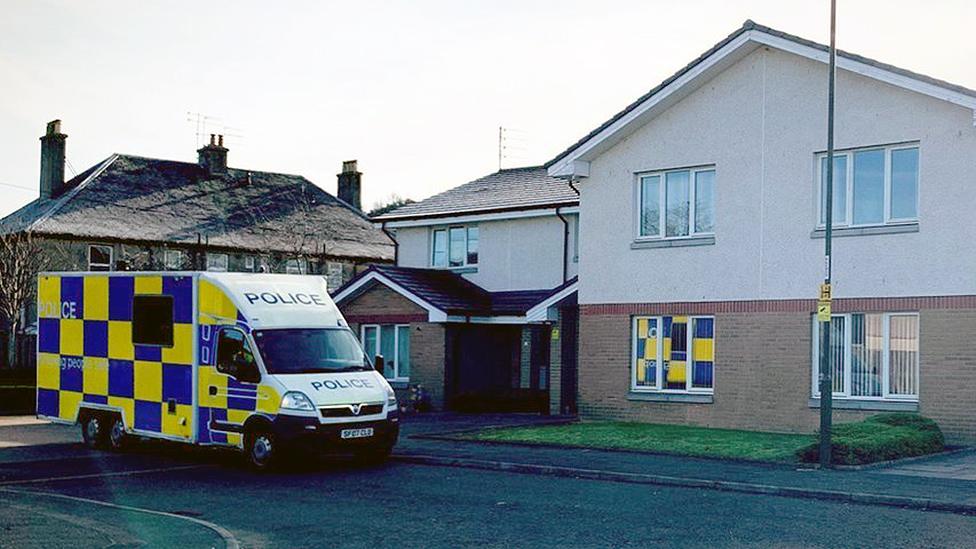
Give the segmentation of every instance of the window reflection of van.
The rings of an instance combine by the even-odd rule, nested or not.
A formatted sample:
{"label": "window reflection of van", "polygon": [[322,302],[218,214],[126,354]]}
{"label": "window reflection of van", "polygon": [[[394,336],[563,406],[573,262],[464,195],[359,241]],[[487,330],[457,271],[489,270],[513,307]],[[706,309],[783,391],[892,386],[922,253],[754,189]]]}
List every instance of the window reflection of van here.
{"label": "window reflection of van", "polygon": [[284,452],[348,451],[371,461],[388,457],[399,435],[396,397],[386,380],[379,374],[330,298],[323,277],[242,273],[43,273],[38,278],[38,417],[80,425],[87,445],[121,450],[134,436],[166,439],[199,445],[235,447],[243,451],[254,468],[267,468]]}

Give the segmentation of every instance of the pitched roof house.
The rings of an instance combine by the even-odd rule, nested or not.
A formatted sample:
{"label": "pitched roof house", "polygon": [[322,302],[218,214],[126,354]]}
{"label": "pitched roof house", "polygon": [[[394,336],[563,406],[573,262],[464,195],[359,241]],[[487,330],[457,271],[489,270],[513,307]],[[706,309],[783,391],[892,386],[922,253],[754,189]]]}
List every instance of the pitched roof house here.
{"label": "pitched roof house", "polygon": [[[740,429],[812,432],[819,426],[819,334],[830,329],[834,421],[856,420],[878,411],[917,411],[936,420],[951,441],[976,441],[976,417],[966,406],[976,382],[971,334],[976,332],[976,257],[971,252],[976,179],[976,91],[849,53],[837,53],[835,157],[826,159],[827,47],[747,20],[743,26],[549,162],[548,174],[577,182],[581,197],[579,409],[581,416],[693,424]],[[833,209],[833,303],[827,321],[817,322],[817,299],[824,272],[824,212]],[[824,200],[828,161],[835,167],[833,205]]]}
{"label": "pitched roof house", "polygon": [[330,276],[335,288],[370,263],[393,261],[394,243],[359,210],[358,196],[361,180],[354,161],[346,164],[340,175],[340,195],[346,194],[354,204],[333,196],[301,176],[227,167],[227,151],[220,136],[198,151],[199,163],[192,163],[115,154],[69,180],[63,181],[65,135],[60,133],[60,121],[52,122],[42,140],[41,196],[0,221],[0,230],[7,232],[29,231],[62,252],[51,267],[59,269],[168,269],[261,270],[320,273]]}
{"label": "pitched roof house", "polygon": [[[564,391],[552,369],[560,369],[563,341],[574,342],[573,336],[558,339],[564,318],[569,319],[564,332],[576,333],[571,324],[576,288],[578,195],[570,184],[549,176],[543,166],[501,170],[373,219],[397,239],[397,264],[371,267],[337,291],[335,298],[351,326],[359,331],[368,352],[384,356],[387,377],[403,390],[409,384],[423,384],[435,408],[495,410],[571,411],[572,404],[560,395],[575,396],[575,385]],[[565,358],[575,356],[574,343]]]}

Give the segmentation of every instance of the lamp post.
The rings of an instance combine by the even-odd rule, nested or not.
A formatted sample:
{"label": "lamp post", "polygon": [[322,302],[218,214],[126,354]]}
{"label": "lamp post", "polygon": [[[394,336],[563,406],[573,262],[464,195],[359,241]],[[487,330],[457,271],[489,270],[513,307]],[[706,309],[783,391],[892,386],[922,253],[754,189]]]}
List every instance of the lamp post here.
{"label": "lamp post", "polygon": [[825,192],[825,237],[824,282],[821,288],[818,306],[818,321],[820,325],[819,381],[820,391],[820,428],[819,463],[822,468],[830,468],[831,456],[832,393],[832,376],[830,360],[832,255],[831,256],[833,205],[834,147],[834,115],[836,56],[835,40],[836,0],[831,0],[828,91],[827,148]]}

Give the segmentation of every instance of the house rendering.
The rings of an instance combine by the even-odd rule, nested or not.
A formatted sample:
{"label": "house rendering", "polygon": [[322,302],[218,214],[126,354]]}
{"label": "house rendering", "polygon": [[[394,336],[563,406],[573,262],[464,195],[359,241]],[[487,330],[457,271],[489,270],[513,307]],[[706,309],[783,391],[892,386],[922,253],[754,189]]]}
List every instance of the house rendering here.
{"label": "house rendering", "polygon": [[976,259],[971,241],[976,180],[976,91],[849,53],[837,52],[834,203],[824,203],[828,47],[747,21],[743,26],[545,165],[550,176],[572,182],[580,191],[578,408],[581,417],[787,432],[814,432],[819,418],[817,294],[824,275],[824,211],[833,208],[833,312],[830,324],[834,422],[852,421],[880,411],[917,411],[937,421],[950,441],[976,441],[976,348],[971,341],[976,329]]}
{"label": "house rendering", "polygon": [[383,355],[385,376],[404,395],[410,385],[420,385],[433,409],[500,411],[575,412],[576,309],[575,304],[578,252],[578,195],[571,183],[548,176],[544,166],[501,170],[416,203],[409,204],[373,220],[396,239],[396,264],[372,266],[337,291],[333,296],[353,330],[357,331],[369,355]]}

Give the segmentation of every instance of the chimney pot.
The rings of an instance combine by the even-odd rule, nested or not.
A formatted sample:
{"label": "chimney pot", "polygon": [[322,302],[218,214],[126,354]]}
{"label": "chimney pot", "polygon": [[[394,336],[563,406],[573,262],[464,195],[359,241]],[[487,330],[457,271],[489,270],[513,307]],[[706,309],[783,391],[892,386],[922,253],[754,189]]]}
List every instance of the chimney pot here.
{"label": "chimney pot", "polygon": [[41,137],[40,194],[41,198],[52,198],[62,193],[65,187],[64,172],[66,135],[61,133],[61,120],[53,120],[47,124],[45,135]]}
{"label": "chimney pot", "polygon": [[215,145],[215,134],[210,134],[210,145]]}
{"label": "chimney pot", "polygon": [[362,173],[358,171],[358,164],[356,159],[342,162],[342,171],[338,176],[338,198],[344,201],[361,211],[361,185]]}
{"label": "chimney pot", "polygon": [[219,135],[218,138],[218,146],[223,147],[224,145],[223,140],[224,142],[224,137],[223,135]]}

